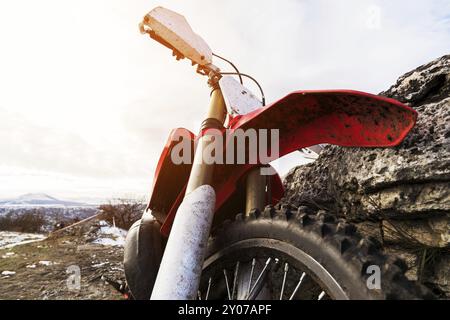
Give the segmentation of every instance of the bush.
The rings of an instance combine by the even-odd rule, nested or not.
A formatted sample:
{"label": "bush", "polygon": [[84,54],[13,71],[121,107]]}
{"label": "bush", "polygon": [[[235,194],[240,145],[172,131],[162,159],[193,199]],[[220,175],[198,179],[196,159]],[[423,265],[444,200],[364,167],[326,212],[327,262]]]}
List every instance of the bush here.
{"label": "bush", "polygon": [[0,230],[5,231],[25,232],[36,233],[42,232],[46,222],[45,217],[44,211],[41,209],[31,209],[19,214],[13,214],[13,212],[9,212],[5,215],[0,217]]}
{"label": "bush", "polygon": [[146,206],[142,201],[131,199],[118,199],[115,204],[111,203],[102,205],[98,208],[104,212],[104,219],[112,224],[114,220],[116,226],[123,229],[128,230],[134,222],[141,218],[143,211]]}

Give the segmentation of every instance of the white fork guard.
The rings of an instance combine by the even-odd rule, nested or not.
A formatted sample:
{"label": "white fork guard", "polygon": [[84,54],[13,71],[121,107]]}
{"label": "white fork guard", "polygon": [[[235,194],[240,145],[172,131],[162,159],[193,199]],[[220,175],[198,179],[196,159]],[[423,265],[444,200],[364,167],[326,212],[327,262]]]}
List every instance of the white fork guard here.
{"label": "white fork guard", "polygon": [[203,185],[186,195],[177,212],[170,234],[154,287],[150,300],[191,300],[196,298],[200,280],[204,258],[205,250],[209,236],[212,223],[215,205],[215,191],[210,185]]}

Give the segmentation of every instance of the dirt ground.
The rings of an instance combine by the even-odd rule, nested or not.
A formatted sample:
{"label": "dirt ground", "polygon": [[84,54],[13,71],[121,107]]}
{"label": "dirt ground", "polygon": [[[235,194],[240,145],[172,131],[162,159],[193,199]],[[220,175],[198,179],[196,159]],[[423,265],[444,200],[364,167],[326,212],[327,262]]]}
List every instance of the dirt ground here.
{"label": "dirt ground", "polygon": [[[0,299],[31,299],[35,300],[48,299],[60,299],[119,300],[125,298],[112,286],[102,279],[102,275],[120,282],[124,280],[122,260],[123,254],[123,246],[110,246],[99,244],[87,243],[76,235],[65,235],[55,238],[21,245],[8,249],[0,249]],[[77,266],[80,271],[80,277],[76,278]]]}

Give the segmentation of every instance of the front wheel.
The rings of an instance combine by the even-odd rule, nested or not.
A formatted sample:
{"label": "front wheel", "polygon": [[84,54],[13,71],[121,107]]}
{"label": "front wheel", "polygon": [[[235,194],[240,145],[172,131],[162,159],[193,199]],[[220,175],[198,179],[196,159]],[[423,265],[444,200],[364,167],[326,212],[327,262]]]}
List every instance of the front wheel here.
{"label": "front wheel", "polygon": [[262,212],[255,210],[247,217],[239,213],[233,221],[227,221],[211,236],[204,264],[198,299],[291,299],[405,299],[432,298],[428,291],[405,277],[406,266],[402,260],[390,258],[380,253],[379,247],[374,242],[357,235],[355,227],[324,212],[309,212],[307,208],[300,208],[294,212],[285,207],[278,211],[272,207],[268,207]]}

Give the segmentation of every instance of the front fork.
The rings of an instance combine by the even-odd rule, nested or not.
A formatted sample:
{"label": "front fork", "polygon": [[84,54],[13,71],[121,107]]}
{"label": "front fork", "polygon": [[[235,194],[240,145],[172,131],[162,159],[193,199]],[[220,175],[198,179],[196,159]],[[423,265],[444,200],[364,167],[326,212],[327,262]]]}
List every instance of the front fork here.
{"label": "front fork", "polygon": [[203,150],[211,142],[206,129],[222,127],[225,119],[226,111],[225,103],[219,87],[215,86],[212,92],[207,118],[203,121],[201,131],[205,133],[199,137],[193,163],[184,198],[178,209],[176,214],[151,296],[151,300],[188,300],[195,299],[197,295],[204,258],[215,209],[215,191],[211,185],[213,174],[214,164],[209,164],[203,161]]}
{"label": "front fork", "polygon": [[[220,88],[216,87],[212,92],[207,119],[202,124],[201,130],[206,133],[200,136],[195,153],[194,159],[184,198],[178,209],[176,214],[151,296],[151,300],[191,300],[197,297],[201,274],[215,209],[215,191],[211,185],[213,174],[214,164],[208,164],[203,161],[203,150],[211,142],[206,129],[222,127],[225,119],[226,111],[225,103]],[[261,176],[259,168],[251,171],[248,175],[246,181],[246,213],[255,208],[263,208],[266,202],[267,184],[267,176]]]}

